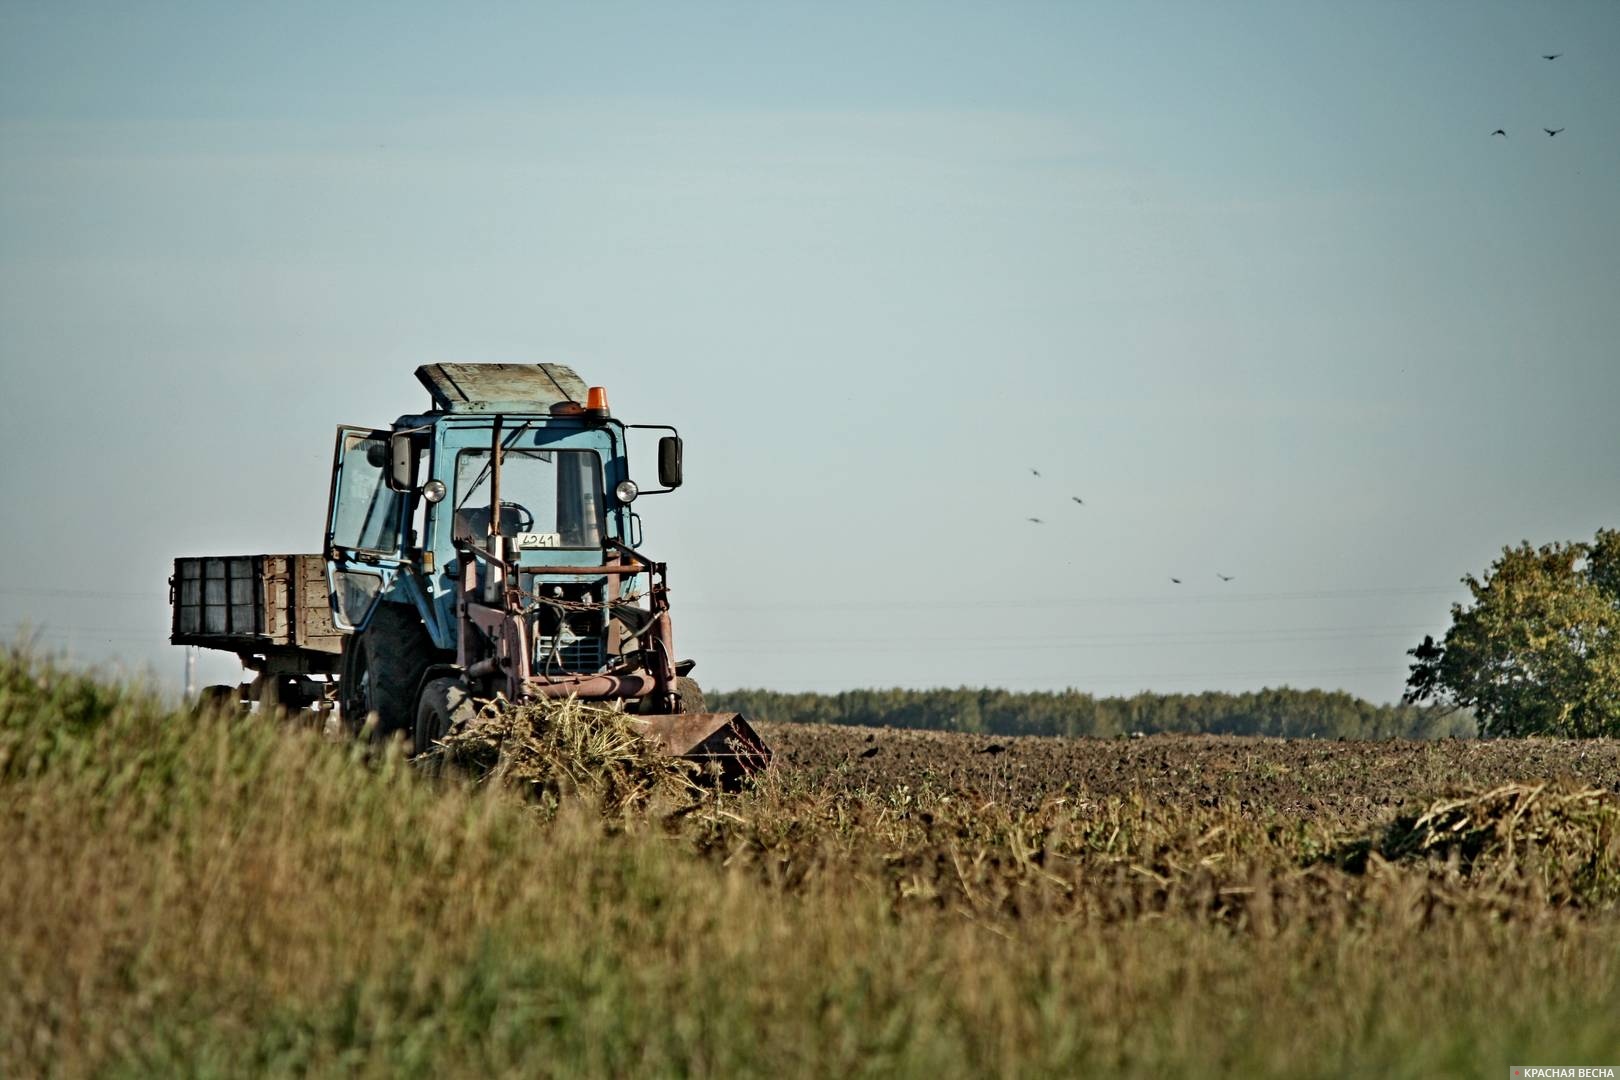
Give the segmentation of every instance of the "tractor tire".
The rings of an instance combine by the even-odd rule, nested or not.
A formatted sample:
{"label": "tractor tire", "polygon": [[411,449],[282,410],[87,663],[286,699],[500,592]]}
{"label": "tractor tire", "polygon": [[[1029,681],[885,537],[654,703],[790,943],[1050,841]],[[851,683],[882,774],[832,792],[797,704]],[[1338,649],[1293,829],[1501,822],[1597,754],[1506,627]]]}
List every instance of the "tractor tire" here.
{"label": "tractor tire", "polygon": [[382,602],[363,631],[350,635],[345,641],[341,695],[343,722],[354,735],[364,731],[373,712],[379,718],[370,736],[380,740],[402,731],[411,732],[414,719],[415,691],[422,674],[434,657],[432,645],[414,607]]}
{"label": "tractor tire", "polygon": [[413,757],[429,772],[439,773],[447,763],[442,748],[436,745],[449,733],[472,720],[478,711],[467,686],[461,679],[446,677],[432,680],[424,687],[417,706],[414,727]]}
{"label": "tractor tire", "polygon": [[704,695],[698,683],[693,679],[687,676],[679,676],[676,680],[675,690],[680,700],[678,712],[683,714],[707,712]]}

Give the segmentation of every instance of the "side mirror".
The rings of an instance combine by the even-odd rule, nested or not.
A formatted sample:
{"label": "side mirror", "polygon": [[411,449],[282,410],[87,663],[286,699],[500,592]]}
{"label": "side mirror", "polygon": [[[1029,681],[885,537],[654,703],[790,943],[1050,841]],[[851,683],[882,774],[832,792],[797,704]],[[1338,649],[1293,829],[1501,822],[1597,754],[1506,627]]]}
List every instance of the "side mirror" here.
{"label": "side mirror", "polygon": [[395,491],[410,492],[416,490],[419,455],[417,445],[409,433],[398,433],[391,436],[389,441],[390,459],[387,485]]}
{"label": "side mirror", "polygon": [[660,485],[671,489],[679,487],[682,482],[682,440],[677,436],[665,436],[658,441],[658,473]]}

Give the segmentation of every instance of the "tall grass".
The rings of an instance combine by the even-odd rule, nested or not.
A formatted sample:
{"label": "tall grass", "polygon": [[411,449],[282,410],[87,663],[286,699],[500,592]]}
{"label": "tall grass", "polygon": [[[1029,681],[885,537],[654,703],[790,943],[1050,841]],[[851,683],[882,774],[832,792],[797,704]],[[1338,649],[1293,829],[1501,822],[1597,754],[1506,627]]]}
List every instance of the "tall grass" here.
{"label": "tall grass", "polygon": [[[1346,858],[1348,838],[1281,816],[1123,800],[1013,813],[945,791],[831,795],[786,773],[743,796],[616,802],[585,779],[550,786],[544,807],[503,785],[427,779],[393,752],[375,754],[264,720],[172,714],[138,691],[102,686],[23,656],[5,656],[0,674],[0,1076],[169,1075],[1068,1075],[1087,1069],[1127,1075],[1483,1075],[1511,1061],[1600,1061],[1620,1047],[1620,923],[1605,891],[1571,904],[1564,893],[1469,870],[1459,855],[1389,846]],[[1536,872],[1560,858],[1612,866],[1588,829],[1577,848],[1538,848]],[[1605,803],[1588,799],[1571,809],[1601,816]],[[1489,805],[1461,814],[1482,828]]]}

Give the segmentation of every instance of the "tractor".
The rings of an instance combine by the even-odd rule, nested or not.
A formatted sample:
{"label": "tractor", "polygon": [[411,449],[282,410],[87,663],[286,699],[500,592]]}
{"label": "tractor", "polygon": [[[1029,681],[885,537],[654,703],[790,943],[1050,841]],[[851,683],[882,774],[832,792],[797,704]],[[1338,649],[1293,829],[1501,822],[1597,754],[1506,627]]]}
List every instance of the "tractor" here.
{"label": "tractor", "polygon": [[[682,439],[672,426],[625,424],[611,415],[605,389],[586,385],[568,365],[448,364],[423,365],[415,372],[433,402],[429,411],[400,417],[390,428],[338,427],[324,548],[318,555],[184,557],[175,564],[172,643],[233,650],[258,677],[241,688],[213,688],[211,696],[333,711],[349,730],[381,738],[402,735],[417,754],[427,754],[485,703],[521,704],[570,697],[593,702],[618,702],[663,752],[696,761],[709,773],[735,778],[767,766],[771,752],[742,715],[707,712],[689,660],[675,653],[666,566],[643,553],[638,498],[675,491],[682,483]],[[632,477],[631,439],[655,439],[657,487],[643,487]]]}

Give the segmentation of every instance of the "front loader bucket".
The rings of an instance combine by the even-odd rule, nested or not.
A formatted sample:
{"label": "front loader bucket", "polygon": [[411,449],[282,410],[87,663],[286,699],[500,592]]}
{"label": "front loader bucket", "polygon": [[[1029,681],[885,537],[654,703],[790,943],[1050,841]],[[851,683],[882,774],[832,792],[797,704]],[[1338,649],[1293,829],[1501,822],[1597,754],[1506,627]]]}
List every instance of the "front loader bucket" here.
{"label": "front loader bucket", "polygon": [[637,717],[644,736],[656,743],[663,753],[697,763],[704,774],[730,783],[764,769],[771,761],[772,753],[758,734],[740,713],[705,712]]}

